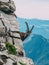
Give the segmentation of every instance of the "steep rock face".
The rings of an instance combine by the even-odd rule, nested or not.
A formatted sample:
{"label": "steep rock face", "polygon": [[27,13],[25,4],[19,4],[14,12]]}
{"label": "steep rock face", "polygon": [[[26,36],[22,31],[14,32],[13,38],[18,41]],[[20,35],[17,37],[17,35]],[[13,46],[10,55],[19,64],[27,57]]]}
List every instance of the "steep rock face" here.
{"label": "steep rock face", "polygon": [[[20,31],[20,27],[18,21],[17,22],[16,17],[14,13],[15,9],[15,6],[13,1],[11,0],[7,1],[9,0],[0,0],[0,65],[33,65],[33,63],[31,59],[25,57],[25,51],[24,53],[22,41],[20,35],[17,31]],[[17,32],[14,32],[15,31]]]}
{"label": "steep rock face", "polygon": [[0,0],[0,10],[7,13],[13,13],[16,9],[14,2],[11,0]]}

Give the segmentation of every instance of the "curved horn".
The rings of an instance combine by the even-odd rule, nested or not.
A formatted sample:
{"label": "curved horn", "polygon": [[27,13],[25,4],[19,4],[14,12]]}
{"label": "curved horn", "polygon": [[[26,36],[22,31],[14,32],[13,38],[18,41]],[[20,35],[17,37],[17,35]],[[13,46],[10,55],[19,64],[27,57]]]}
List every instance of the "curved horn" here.
{"label": "curved horn", "polygon": [[30,31],[30,33],[31,33],[34,27],[34,25],[33,25]]}
{"label": "curved horn", "polygon": [[27,33],[29,30],[29,26],[27,22],[25,22],[25,23],[27,27]]}

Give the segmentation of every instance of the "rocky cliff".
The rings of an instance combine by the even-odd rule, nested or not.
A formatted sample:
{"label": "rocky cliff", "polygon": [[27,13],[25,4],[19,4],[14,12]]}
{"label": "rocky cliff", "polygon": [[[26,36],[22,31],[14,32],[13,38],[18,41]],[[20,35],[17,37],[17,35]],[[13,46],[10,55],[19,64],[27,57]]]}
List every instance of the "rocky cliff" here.
{"label": "rocky cliff", "polygon": [[[16,14],[15,16],[14,12],[16,9],[14,2],[11,0],[0,0],[0,65],[34,65],[32,60],[26,57],[25,55],[25,51],[23,49],[23,44],[19,33],[18,32],[19,30],[20,32],[20,27],[18,22],[16,18]],[[15,30],[16,32],[14,32]]]}

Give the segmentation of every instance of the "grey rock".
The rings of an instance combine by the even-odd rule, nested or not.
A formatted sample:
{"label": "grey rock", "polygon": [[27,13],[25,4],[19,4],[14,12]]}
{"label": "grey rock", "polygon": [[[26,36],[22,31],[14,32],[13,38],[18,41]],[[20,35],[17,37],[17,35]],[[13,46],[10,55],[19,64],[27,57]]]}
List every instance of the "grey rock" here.
{"label": "grey rock", "polygon": [[2,59],[4,63],[6,63],[8,58],[6,55],[1,55],[1,59]]}
{"label": "grey rock", "polygon": [[24,55],[23,51],[21,51],[19,52],[18,50],[18,56],[23,57]]}
{"label": "grey rock", "polygon": [[13,65],[14,61],[10,59],[7,59],[7,63],[4,63],[4,65]]}
{"label": "grey rock", "polygon": [[18,62],[18,65],[20,64],[20,62],[27,65],[34,65],[34,64],[32,60],[26,57],[19,57],[17,58]]}
{"label": "grey rock", "polygon": [[13,64],[13,65],[17,65],[17,62],[16,62],[14,63]]}
{"label": "grey rock", "polygon": [[3,62],[0,61],[0,65],[3,65]]}
{"label": "grey rock", "polygon": [[0,16],[4,22],[4,23],[8,30],[9,30],[10,27],[11,31],[19,31],[20,29],[18,21],[17,21],[15,16],[12,14],[6,14],[0,11]]}
{"label": "grey rock", "polygon": [[23,48],[23,45],[21,39],[16,39],[14,38],[15,47],[20,50],[24,49]]}
{"label": "grey rock", "polygon": [[10,33],[12,37],[13,36],[19,38],[20,38],[20,35],[17,33],[11,33],[13,32]]}
{"label": "grey rock", "polygon": [[0,51],[5,51],[6,49],[4,44],[2,43],[0,43]]}
{"label": "grey rock", "polygon": [[[27,65],[34,65],[33,61],[25,56],[25,52],[23,48],[23,43],[21,39],[20,34],[18,33],[20,30],[19,22],[18,22],[14,13],[14,12],[16,9],[14,2],[11,0],[0,0],[0,65],[21,65],[20,62]],[[15,49],[16,49],[17,55],[13,55],[8,53],[9,50],[7,48],[6,50],[6,45],[4,45],[8,42],[10,44],[14,45]],[[10,51],[11,51],[12,50],[10,50]]]}
{"label": "grey rock", "polygon": [[13,44],[12,39],[11,37],[7,37],[8,42],[11,44]]}
{"label": "grey rock", "polygon": [[5,27],[3,25],[1,19],[0,22],[0,36],[2,36],[5,32]]}
{"label": "grey rock", "polygon": [[0,0],[2,2],[9,2],[9,0]]}
{"label": "grey rock", "polygon": [[0,0],[0,10],[6,13],[13,13],[16,9],[14,2],[12,0],[8,1],[10,0]]}

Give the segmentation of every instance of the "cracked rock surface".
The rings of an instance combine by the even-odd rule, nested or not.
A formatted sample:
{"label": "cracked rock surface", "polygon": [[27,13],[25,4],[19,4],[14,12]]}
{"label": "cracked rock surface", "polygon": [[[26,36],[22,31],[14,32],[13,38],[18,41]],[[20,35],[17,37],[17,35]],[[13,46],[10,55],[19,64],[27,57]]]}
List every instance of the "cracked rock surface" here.
{"label": "cracked rock surface", "polygon": [[[20,28],[19,23],[16,18],[16,14],[15,16],[14,12],[16,9],[14,2],[11,0],[0,0],[0,65],[34,65],[33,61],[25,56],[25,52],[23,48],[23,44],[19,33],[18,32],[19,30],[20,32]],[[13,31],[17,31],[17,32],[13,32]]]}

